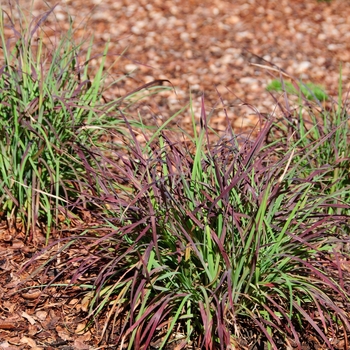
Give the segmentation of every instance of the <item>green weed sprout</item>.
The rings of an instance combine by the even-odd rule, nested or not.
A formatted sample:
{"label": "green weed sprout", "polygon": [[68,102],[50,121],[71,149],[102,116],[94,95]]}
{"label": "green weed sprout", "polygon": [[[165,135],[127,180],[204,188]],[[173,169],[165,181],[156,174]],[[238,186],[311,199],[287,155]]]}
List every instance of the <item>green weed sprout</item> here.
{"label": "green weed sprout", "polygon": [[[315,100],[315,98],[320,101],[325,101],[329,99],[329,97],[321,86],[314,84],[309,82],[305,84],[301,83],[298,84],[298,87],[303,95],[309,100]],[[272,80],[268,85],[266,89],[269,91],[279,91],[277,92],[283,91],[283,84],[278,80]],[[291,82],[284,82],[285,91],[289,94],[294,94],[298,95],[299,93]]]}

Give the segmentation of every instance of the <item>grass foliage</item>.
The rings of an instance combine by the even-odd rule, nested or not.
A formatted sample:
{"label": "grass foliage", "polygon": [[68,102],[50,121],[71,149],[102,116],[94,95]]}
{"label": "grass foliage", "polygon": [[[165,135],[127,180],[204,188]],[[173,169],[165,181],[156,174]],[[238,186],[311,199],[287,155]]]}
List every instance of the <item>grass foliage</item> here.
{"label": "grass foliage", "polygon": [[[121,99],[107,103],[103,97],[103,93],[106,88],[104,81],[106,77],[104,64],[108,49],[108,43],[101,55],[92,55],[92,41],[86,43],[83,39],[76,44],[72,27],[66,34],[53,40],[45,36],[45,22],[53,15],[54,7],[46,13],[28,20],[19,8],[20,28],[16,27],[11,18],[6,12],[2,11],[0,21],[1,45],[3,59],[0,70],[0,121],[1,125],[0,142],[0,169],[1,173],[0,192],[1,213],[6,216],[11,227],[19,218],[27,228],[37,226],[40,222],[46,229],[48,239],[51,227],[57,223],[59,216],[72,217],[74,208],[85,201],[84,193],[93,194],[99,189],[91,187],[91,167],[97,161],[91,152],[89,160],[86,150],[103,149],[102,137],[108,129],[121,134],[123,129],[119,127],[121,118],[116,118],[114,111],[121,103]],[[88,78],[93,69],[90,63],[94,59],[101,59],[93,79]],[[5,37],[5,30],[12,30],[13,35],[9,38]],[[122,100],[127,101],[131,94]]]}
{"label": "grass foliage", "polygon": [[290,82],[282,82],[278,80],[273,80],[268,84],[267,89],[269,91],[277,91],[279,92],[284,91],[290,94],[294,94],[298,95],[299,92],[303,96],[309,100],[314,100],[325,101],[329,99],[329,97],[326,93],[323,88],[318,85],[309,82],[305,84],[300,83],[295,86]]}
{"label": "grass foliage", "polygon": [[[201,116],[192,113],[193,129],[191,136],[180,130],[169,130],[169,123],[176,120],[177,114],[151,132],[145,125],[132,123],[115,101],[112,106],[102,103],[99,94],[103,65],[92,82],[88,77],[85,65],[78,65],[78,47],[65,40],[49,59],[41,53],[41,46],[34,48],[28,33],[35,33],[39,27],[32,22],[11,51],[3,38],[5,60],[1,90],[1,132],[2,210],[10,216],[16,207],[29,224],[43,216],[48,226],[52,224],[51,210],[76,203],[80,194],[89,205],[75,204],[84,211],[90,208],[96,224],[93,228],[81,227],[80,234],[63,238],[45,248],[44,254],[57,244],[58,248],[46,264],[48,269],[59,255],[67,257],[53,280],[39,288],[77,285],[86,290],[82,309],[91,320],[104,320],[100,340],[131,349],[149,349],[153,346],[163,349],[174,343],[180,348],[233,349],[266,345],[270,349],[293,347],[300,349],[311,333],[320,347],[335,349],[334,341],[350,332],[349,316],[348,273],[344,266],[349,257],[348,249],[350,208],[349,149],[349,118],[341,100],[332,109],[325,109],[318,101],[292,109],[289,104],[279,106],[281,117],[260,118],[260,130],[254,138],[242,139],[228,125],[224,136],[211,141],[210,114],[205,110],[203,97]],[[119,136],[123,147],[116,148],[101,142],[100,128]],[[118,118],[119,125],[105,124]],[[33,263],[42,252],[38,252],[29,263]]]}
{"label": "grass foliage", "polygon": [[[82,191],[78,182],[79,177],[87,174],[87,169],[83,167],[77,151],[77,144],[81,150],[83,145],[91,148],[98,137],[95,128],[83,128],[86,124],[97,128],[107,107],[99,104],[99,94],[103,65],[93,81],[89,80],[87,73],[90,51],[83,61],[79,56],[81,44],[75,45],[70,31],[54,48],[45,46],[41,25],[53,11],[51,10],[39,18],[33,18],[30,23],[24,23],[18,31],[6,12],[1,13],[2,53],[4,58],[0,72],[0,104],[1,126],[0,145],[1,149],[0,158],[1,179],[0,194],[2,211],[6,213],[9,220],[19,216],[29,225],[36,226],[38,219],[43,220],[49,232],[53,222],[57,220],[58,214],[68,202],[78,198]],[[12,26],[14,41],[4,38],[5,21]]]}
{"label": "grass foliage", "polygon": [[142,131],[129,128],[133,141],[127,145],[128,153],[116,153],[104,162],[113,168],[117,166],[116,159],[124,165],[118,169],[128,181],[128,191],[114,196],[114,208],[104,214],[106,235],[99,233],[97,237],[90,234],[70,239],[78,246],[88,247],[91,257],[75,255],[69,266],[77,266],[73,274],[70,268],[61,273],[72,276],[71,283],[75,284],[90,269],[100,272],[92,285],[83,284],[92,291],[87,296],[89,306],[88,315],[95,317],[104,309],[107,313],[103,335],[109,334],[110,340],[118,344],[127,343],[129,348],[148,348],[157,338],[161,347],[173,342],[209,349],[268,343],[272,350],[292,344],[301,349],[305,330],[313,333],[326,348],[333,349],[331,338],[349,329],[347,275],[342,266],[349,253],[344,249],[350,233],[347,224],[350,216],[348,167],[349,163],[347,138],[349,134],[347,116],[340,110],[338,119],[326,124],[315,122],[304,123],[301,109],[298,123],[274,123],[274,119],[265,122],[257,138],[242,144],[229,128],[225,138],[214,143],[208,141],[209,126],[203,103],[201,130],[197,135],[194,115],[194,137],[186,144],[179,136],[161,127],[141,145],[136,136]]}

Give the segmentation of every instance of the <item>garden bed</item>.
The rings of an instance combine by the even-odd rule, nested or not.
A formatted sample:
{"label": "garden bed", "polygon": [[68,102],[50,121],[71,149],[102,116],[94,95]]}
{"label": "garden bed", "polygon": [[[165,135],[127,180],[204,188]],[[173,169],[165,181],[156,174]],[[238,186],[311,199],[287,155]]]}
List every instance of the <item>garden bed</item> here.
{"label": "garden bed", "polygon": [[[349,119],[343,83],[350,73],[347,62],[340,71],[331,66],[318,70],[310,68],[321,47],[317,41],[312,49],[306,40],[329,38],[328,53],[336,47],[342,48],[332,60],[343,59],[347,52],[346,42],[335,41],[334,33],[343,31],[347,19],[335,16],[344,11],[345,2],[324,3],[297,1],[279,11],[253,4],[220,2],[206,7],[194,1],[139,6],[106,1],[82,8],[80,2],[66,3],[75,18],[69,27],[63,4],[44,11],[38,2],[33,4],[34,18],[30,17],[24,4],[21,12],[7,10],[3,18],[1,100],[1,226],[0,237],[1,297],[0,344],[1,348],[62,349],[116,348],[147,349],[347,349],[349,330],[349,229],[350,207],[349,152]],[[131,31],[131,48],[122,56],[116,55],[117,45],[113,39]],[[285,32],[287,57],[280,53],[281,37],[272,37],[291,12]],[[324,84],[327,100],[320,96],[314,85],[302,85],[309,80]],[[281,91],[266,92],[268,77],[276,80]],[[86,33],[78,20],[87,13],[92,15]],[[95,28],[95,44],[81,40],[91,28]],[[113,69],[108,65],[116,58],[120,59]],[[178,90],[177,96],[169,85],[169,80]],[[137,72],[120,77],[130,68]],[[189,82],[194,92],[186,96]],[[160,24],[164,35],[148,34],[159,31]],[[261,34],[254,26],[261,21]],[[234,50],[227,42],[237,42]],[[269,57],[279,68],[266,61]],[[118,27],[111,27],[118,17]],[[156,67],[139,65],[140,61]],[[274,50],[265,52],[269,44]]]}

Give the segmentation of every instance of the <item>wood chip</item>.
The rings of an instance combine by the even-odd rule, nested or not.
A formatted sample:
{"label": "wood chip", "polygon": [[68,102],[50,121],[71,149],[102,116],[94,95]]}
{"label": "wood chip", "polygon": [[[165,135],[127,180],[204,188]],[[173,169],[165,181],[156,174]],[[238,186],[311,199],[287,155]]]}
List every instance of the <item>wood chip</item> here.
{"label": "wood chip", "polygon": [[15,329],[17,327],[16,323],[9,321],[0,321],[0,329],[7,330]]}
{"label": "wood chip", "polygon": [[20,339],[20,342],[24,344],[28,344],[31,348],[36,348],[37,346],[35,341],[31,338],[24,336]]}
{"label": "wood chip", "polygon": [[31,316],[25,312],[22,312],[21,316],[26,319],[27,319],[30,324],[34,325],[36,322],[36,320]]}
{"label": "wood chip", "polygon": [[21,296],[25,299],[29,300],[33,300],[37,299],[41,295],[41,291],[40,290],[36,290],[36,291],[26,293],[22,293]]}

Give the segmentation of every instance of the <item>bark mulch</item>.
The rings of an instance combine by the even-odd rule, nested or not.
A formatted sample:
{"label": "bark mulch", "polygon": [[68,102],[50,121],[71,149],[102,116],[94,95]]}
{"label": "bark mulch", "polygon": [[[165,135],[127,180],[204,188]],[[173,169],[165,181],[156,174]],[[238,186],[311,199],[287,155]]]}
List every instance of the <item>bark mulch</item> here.
{"label": "bark mulch", "polygon": [[[59,3],[54,12],[56,18],[50,16],[47,35],[53,38],[58,31],[64,32],[68,27],[67,9],[73,18],[77,37],[88,38],[93,34],[95,38],[94,51],[96,65],[106,43],[110,41],[107,67],[117,60],[110,72],[108,82],[129,75],[104,94],[108,99],[122,96],[144,84],[156,79],[169,79],[177,91],[162,92],[149,103],[137,105],[138,111],[145,116],[157,116],[159,123],[166,119],[188,103],[191,90],[196,116],[200,115],[200,98],[204,92],[206,109],[216,108],[212,118],[212,125],[220,132],[224,131],[226,123],[224,105],[230,121],[237,132],[251,130],[257,120],[256,110],[262,113],[273,113],[274,101],[266,90],[267,84],[275,77],[279,78],[279,73],[265,68],[275,64],[296,78],[322,85],[331,96],[337,98],[339,73],[341,64],[344,86],[344,102],[350,74],[350,2],[345,0],[327,2],[312,0],[234,0],[171,0],[138,0],[64,0]],[[84,317],[84,307],[78,291],[50,287],[42,293],[35,290],[19,290],[21,284],[42,261],[43,256],[25,271],[20,268],[36,253],[38,247],[25,240],[25,234],[11,230],[4,224],[0,230],[0,349],[100,349],[108,347],[97,344],[103,321],[86,333],[80,332],[86,325]],[[52,277],[56,270],[52,267],[35,280],[26,282],[31,284],[46,283]],[[186,129],[191,128],[190,114],[186,110],[180,117],[179,125]],[[35,0],[33,4],[34,14],[39,15],[48,9],[43,1]],[[18,0],[25,13],[29,13],[28,1]],[[317,342],[310,340],[304,349],[318,348]],[[10,5],[7,1],[1,7],[10,13]],[[48,5],[54,6],[58,1],[47,0]],[[345,345],[340,340],[339,348]]]}

